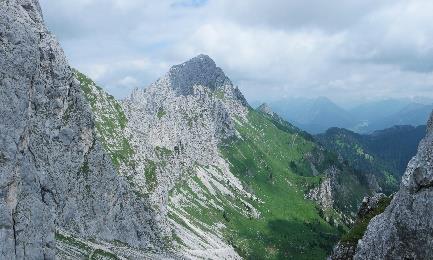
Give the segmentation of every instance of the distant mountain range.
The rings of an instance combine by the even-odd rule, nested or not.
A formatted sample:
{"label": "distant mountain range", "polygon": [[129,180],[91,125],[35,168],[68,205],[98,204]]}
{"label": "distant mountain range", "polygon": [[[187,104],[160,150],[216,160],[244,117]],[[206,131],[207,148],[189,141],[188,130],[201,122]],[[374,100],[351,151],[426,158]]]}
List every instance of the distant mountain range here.
{"label": "distant mountain range", "polygon": [[322,133],[332,127],[346,128],[358,133],[371,133],[377,130],[388,128],[397,125],[409,125],[416,126],[425,124],[433,108],[433,104],[423,103],[416,101],[392,99],[377,101],[363,103],[355,107],[349,109],[345,109],[339,106],[326,97],[320,97],[315,99],[299,98],[294,98],[281,100],[268,103],[271,108],[285,119],[291,122],[298,127],[310,133],[315,134]]}

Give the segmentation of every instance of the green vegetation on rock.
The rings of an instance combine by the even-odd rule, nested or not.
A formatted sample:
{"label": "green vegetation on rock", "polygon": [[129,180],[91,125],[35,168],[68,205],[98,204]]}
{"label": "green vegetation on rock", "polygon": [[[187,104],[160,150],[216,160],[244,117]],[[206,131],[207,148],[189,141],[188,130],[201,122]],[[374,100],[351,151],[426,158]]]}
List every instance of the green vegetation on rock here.
{"label": "green vegetation on rock", "polygon": [[109,95],[101,88],[96,85],[92,80],[76,70],[74,70],[76,78],[80,81],[81,88],[92,109],[95,119],[95,125],[98,136],[102,143],[107,153],[109,154],[114,165],[118,168],[123,164],[128,165],[132,164],[133,162],[131,158],[134,152],[127,138],[124,136],[123,131],[127,124],[127,119],[120,104],[113,96]]}
{"label": "green vegetation on rock", "polygon": [[166,112],[163,107],[161,107],[158,109],[157,116],[160,120],[165,114],[166,116]]}
{"label": "green vegetation on rock", "polygon": [[[221,155],[229,163],[231,172],[242,182],[243,188],[253,196],[246,198],[240,193],[230,197],[208,189],[215,189],[214,182],[193,173],[196,172],[208,172],[210,178],[214,178],[214,172],[222,171],[214,166],[196,165],[196,171],[186,174],[190,176],[177,184],[171,194],[180,194],[189,201],[182,208],[182,212],[172,211],[169,218],[200,237],[202,233],[196,233],[196,228],[213,233],[215,223],[223,223],[226,228],[221,231],[228,242],[244,259],[324,259],[330,252],[333,246],[347,228],[341,219],[341,214],[332,208],[322,211],[314,201],[304,198],[311,189],[319,186],[326,176],[322,172],[332,167],[340,168],[344,173],[336,181],[348,184],[347,192],[340,196],[347,200],[338,204],[350,203],[354,204],[340,210],[346,212],[354,212],[366,192],[365,188],[355,188],[359,183],[352,172],[345,172],[345,166],[340,164],[336,155],[322,150],[314,141],[312,137],[285,122],[256,111],[250,110],[246,120],[238,119],[235,125],[240,137],[227,140],[220,146]],[[207,207],[193,201],[206,201],[211,202],[217,200],[219,207]],[[316,161],[314,171],[308,158]],[[224,186],[234,192],[230,186]]]}
{"label": "green vegetation on rock", "polygon": [[156,163],[150,160],[147,160],[146,162],[145,173],[146,183],[149,191],[152,192],[155,188],[157,184],[156,167]]}
{"label": "green vegetation on rock", "polygon": [[158,156],[159,157],[163,158],[166,157],[171,156],[173,152],[165,147],[157,147],[156,146],[155,151]]}
{"label": "green vegetation on rock", "polygon": [[220,89],[214,91],[214,96],[218,99],[224,100],[225,94],[224,90]]}
{"label": "green vegetation on rock", "polygon": [[91,260],[116,260],[120,259],[115,255],[109,252],[101,250],[102,249],[96,249],[91,255],[89,258]]}
{"label": "green vegetation on rock", "polygon": [[384,197],[378,202],[378,206],[375,208],[370,212],[361,218],[356,221],[355,225],[351,228],[349,232],[343,235],[341,239],[341,242],[346,243],[357,244],[358,240],[362,238],[364,234],[367,229],[369,223],[372,218],[384,212],[386,208],[390,203],[392,199],[392,197]]}
{"label": "green vegetation on rock", "polygon": [[119,259],[115,254],[94,246],[95,244],[87,241],[80,240],[70,235],[63,234],[59,232],[55,232],[55,238],[60,255],[69,258],[83,259],[96,260],[117,260]]}
{"label": "green vegetation on rock", "polygon": [[85,243],[82,242],[74,238],[74,237],[63,234],[56,232],[55,235],[56,242],[59,243],[65,244],[72,247],[79,249],[83,254],[90,255],[92,251],[92,248]]}

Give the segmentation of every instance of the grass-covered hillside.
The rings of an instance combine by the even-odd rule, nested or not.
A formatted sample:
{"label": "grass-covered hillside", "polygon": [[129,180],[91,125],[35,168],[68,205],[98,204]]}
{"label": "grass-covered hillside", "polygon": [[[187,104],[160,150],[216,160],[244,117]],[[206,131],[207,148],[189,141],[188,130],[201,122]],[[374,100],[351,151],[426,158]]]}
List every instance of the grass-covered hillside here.
{"label": "grass-covered hillside", "polygon": [[[214,166],[196,166],[199,170],[188,179],[178,185],[173,192],[183,195],[182,203],[190,205],[171,211],[171,220],[184,227],[183,236],[189,232],[204,241],[209,240],[208,232],[222,235],[229,244],[234,247],[238,254],[246,259],[325,259],[338,239],[347,229],[344,216],[357,211],[357,206],[368,192],[356,175],[333,154],[325,151],[307,134],[299,130],[277,117],[271,116],[251,109],[246,120],[238,119],[236,125],[239,136],[227,141],[220,146],[222,157],[228,162],[230,170],[250,195],[247,199],[235,189],[218,178],[222,171]],[[326,170],[337,167],[339,173],[333,180],[332,208],[323,209],[315,202],[306,198],[311,190],[320,186],[329,176],[325,175]],[[179,244],[185,243],[179,239]]]}
{"label": "grass-covered hillside", "polygon": [[304,194],[313,187],[318,185],[321,180],[321,176],[313,176],[310,166],[305,159],[304,155],[314,150],[314,144],[295,134],[280,130],[269,120],[265,116],[254,111],[251,111],[247,122],[238,125],[238,130],[242,137],[223,147],[222,152],[231,164],[231,169],[243,182],[262,202],[255,205],[263,215],[258,219],[245,219],[232,213],[228,213],[230,221],[229,226],[233,232],[230,236],[241,255],[256,259],[265,258],[283,259],[288,258],[299,259],[324,258],[339,235],[338,231],[321,218],[314,202],[305,199]]}
{"label": "grass-covered hillside", "polygon": [[346,160],[356,169],[364,173],[373,174],[382,190],[384,192],[389,194],[397,190],[402,176],[410,159],[416,154],[418,144],[425,134],[426,130],[425,126],[411,127],[413,126],[396,126],[391,128],[375,132],[369,135],[361,135],[345,129],[335,128],[331,128],[326,133],[315,136],[319,142],[329,149],[339,154]]}
{"label": "grass-covered hillside", "polygon": [[[319,150],[318,146],[303,133],[297,132],[288,124],[267,115],[251,110],[247,122],[236,126],[242,138],[235,140],[221,148],[224,157],[228,159],[232,170],[243,182],[262,202],[255,204],[262,214],[260,219],[244,219],[233,216],[229,225],[233,231],[232,239],[242,255],[255,259],[267,258],[274,259],[324,259],[342,230],[342,226],[335,225],[332,221],[326,221],[315,203],[305,199],[305,194],[312,188],[317,186],[326,177],[322,174],[330,167],[340,167],[344,168],[332,154]],[[347,179],[354,178],[353,183],[359,183],[351,172],[343,172],[343,176],[339,176],[339,182],[352,191],[352,202],[355,206],[367,189],[356,190]],[[313,171],[310,161],[316,159],[314,166],[318,172]],[[309,160],[308,157],[317,157]],[[334,206],[337,208],[338,200]]]}

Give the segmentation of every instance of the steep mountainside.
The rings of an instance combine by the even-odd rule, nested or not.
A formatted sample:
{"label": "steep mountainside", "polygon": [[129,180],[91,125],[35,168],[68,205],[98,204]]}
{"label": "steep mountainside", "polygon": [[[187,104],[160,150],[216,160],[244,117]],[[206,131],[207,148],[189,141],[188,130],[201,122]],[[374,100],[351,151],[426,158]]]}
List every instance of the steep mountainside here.
{"label": "steep mountainside", "polygon": [[329,253],[333,245],[351,222],[361,200],[371,189],[365,179],[336,156],[323,148],[309,135],[286,122],[268,109],[253,110],[222,70],[207,56],[201,55],[179,65],[173,66],[168,73],[144,90],[137,90],[125,101],[117,101],[84,75],[70,68],[57,41],[46,29],[36,0],[0,0],[0,53],[4,59],[0,59],[0,143],[0,259],[116,259],[120,258],[143,259],[185,258],[190,259],[232,259],[245,258],[268,259],[322,259]]}
{"label": "steep mountainside", "polygon": [[[0,1],[0,114],[0,259],[52,259],[56,256],[60,258],[80,258],[92,255],[97,258],[111,255],[113,247],[105,243],[127,244],[138,249],[144,249],[148,252],[156,250],[162,245],[163,240],[148,200],[135,194],[125,179],[116,174],[115,165],[105,151],[95,132],[92,113],[56,39],[45,29],[38,2],[29,0]],[[116,250],[119,255],[130,255],[120,249]]]}
{"label": "steep mountainside", "polygon": [[357,215],[356,220],[350,231],[343,235],[341,239],[335,247],[329,259],[332,260],[352,260],[355,254],[358,242],[363,236],[371,219],[384,212],[386,208],[390,203],[392,197],[388,197],[382,193],[378,193],[370,197],[365,197],[361,205]]}
{"label": "steep mountainside", "polygon": [[[337,236],[335,229],[321,219],[313,203],[305,200],[303,185],[319,183],[320,179],[310,174],[310,165],[305,166],[303,155],[312,149],[313,144],[280,130],[262,115],[250,109],[239,91],[209,57],[201,55],[185,63],[173,67],[168,74],[144,90],[137,90],[123,105],[129,120],[126,132],[131,136],[130,141],[135,152],[134,159],[137,163],[136,167],[145,173],[150,164],[154,175],[135,181],[144,186],[154,204],[159,206],[162,220],[168,215],[169,227],[173,232],[175,246],[188,257],[212,258],[249,256],[277,258],[287,254],[296,254],[300,241],[292,241],[292,248],[281,248],[280,235],[275,233],[272,223],[289,222],[300,219],[302,223],[294,225],[299,231],[304,230],[311,239],[320,241],[309,256],[323,254],[326,250],[326,237],[314,239],[314,232],[328,233]],[[309,177],[299,178],[289,170],[290,160],[304,168]],[[313,221],[317,231],[312,231],[302,221]],[[272,152],[279,156],[271,160]],[[256,239],[263,236],[269,239]]]}
{"label": "steep mountainside", "polygon": [[[115,153],[120,160],[119,173],[126,177],[135,191],[150,200],[153,208],[158,214],[159,226],[171,235],[171,249],[188,258],[236,258],[245,257],[277,259],[290,257],[311,259],[324,257],[346,227],[363,196],[370,191],[362,181],[347,165],[338,161],[337,157],[317,145],[312,137],[289,124],[267,109],[256,111],[251,109],[239,91],[208,56],[201,55],[182,64],[172,67],[166,75],[144,90],[136,90],[129,99],[122,102],[122,109],[118,110],[117,103],[105,94],[92,82],[82,74],[76,73],[95,114],[97,132],[109,153]],[[114,120],[108,116],[113,114],[118,115]],[[304,240],[310,241],[306,247]]]}
{"label": "steep mountainside", "polygon": [[354,259],[433,259],[433,225],[432,221],[433,193],[433,115],[432,115],[427,127],[427,135],[421,142],[419,146],[417,155],[409,162],[407,170],[402,179],[400,189],[395,195],[391,203],[382,214],[372,219],[364,236],[359,242]]}
{"label": "steep mountainside", "polygon": [[338,153],[356,169],[362,172],[375,175],[382,192],[391,193],[398,189],[398,184],[410,159],[415,155],[418,144],[425,134],[426,126],[411,127],[413,126],[396,126],[391,128],[375,132],[369,135],[361,135],[345,129],[331,128],[325,133],[316,136],[317,140],[330,150]]}
{"label": "steep mountainside", "polygon": [[407,126],[395,126],[391,128],[373,132],[370,136],[368,145],[370,150],[374,153],[379,155],[379,157],[385,161],[390,162],[392,167],[398,175],[395,176],[401,177],[404,173],[409,161],[416,153],[418,144],[425,135],[426,129],[425,125],[415,127],[405,125]]}

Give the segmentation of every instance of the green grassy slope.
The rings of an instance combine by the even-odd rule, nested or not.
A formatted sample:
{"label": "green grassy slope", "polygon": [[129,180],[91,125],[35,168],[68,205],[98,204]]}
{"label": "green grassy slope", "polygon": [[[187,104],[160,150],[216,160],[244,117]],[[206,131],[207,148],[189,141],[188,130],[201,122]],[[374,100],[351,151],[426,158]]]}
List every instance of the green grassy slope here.
{"label": "green grassy slope", "polygon": [[[230,238],[242,256],[253,259],[324,259],[341,233],[342,229],[329,224],[321,217],[321,213],[314,203],[304,198],[306,192],[320,183],[322,176],[314,176],[310,166],[306,161],[305,154],[318,153],[316,143],[306,139],[291,127],[283,127],[275,123],[274,119],[255,111],[250,111],[247,122],[236,127],[242,137],[221,147],[221,151],[230,163],[232,172],[264,203],[251,202],[262,214],[259,219],[247,219],[228,211],[229,226],[231,231]],[[340,165],[330,154],[325,153],[325,159],[316,166],[320,171],[332,165]],[[361,189],[358,194],[352,194],[357,204],[365,191]]]}
{"label": "green grassy slope", "polygon": [[[310,188],[320,183],[320,177],[313,177],[303,157],[306,153],[312,151],[314,144],[298,136],[279,129],[263,116],[252,110],[249,115],[249,123],[237,126],[243,140],[239,139],[228,145],[221,148],[222,152],[231,164],[231,169],[263,203],[255,203],[262,215],[259,219],[245,219],[228,215],[231,220],[228,226],[233,230],[233,244],[238,247],[240,254],[248,258],[261,259],[265,258],[274,259],[310,259],[315,258],[323,260],[338,236],[338,231],[323,220],[313,202],[304,199],[304,193]],[[298,172],[309,177],[300,176],[289,167],[291,162],[296,163]]]}
{"label": "green grassy slope", "polygon": [[[238,118],[236,125],[239,136],[220,145],[221,156],[230,164],[230,170],[242,183],[244,189],[254,196],[246,199],[228,185],[224,186],[236,195],[233,196],[210,191],[209,186],[193,170],[187,175],[192,176],[179,183],[172,192],[176,194],[182,194],[184,207],[179,211],[173,203],[170,218],[204,240],[208,237],[203,231],[212,233],[221,232],[226,239],[244,259],[325,259],[337,241],[348,229],[343,220],[342,214],[350,215],[356,213],[363,196],[369,192],[352,169],[339,161],[335,155],[324,150],[316,143],[312,137],[278,118],[251,109],[246,120]],[[305,198],[306,194],[327,178],[324,173],[328,168],[337,167],[341,173],[335,179],[336,191],[333,208],[324,211],[314,202]],[[203,166],[197,165],[196,170],[210,172],[221,171],[215,166]],[[226,227],[221,230],[214,228],[221,222]],[[314,161],[315,172],[311,166],[310,161]],[[214,202],[219,206],[213,207]],[[179,244],[184,243],[179,239]],[[225,185],[219,180],[220,184]]]}

